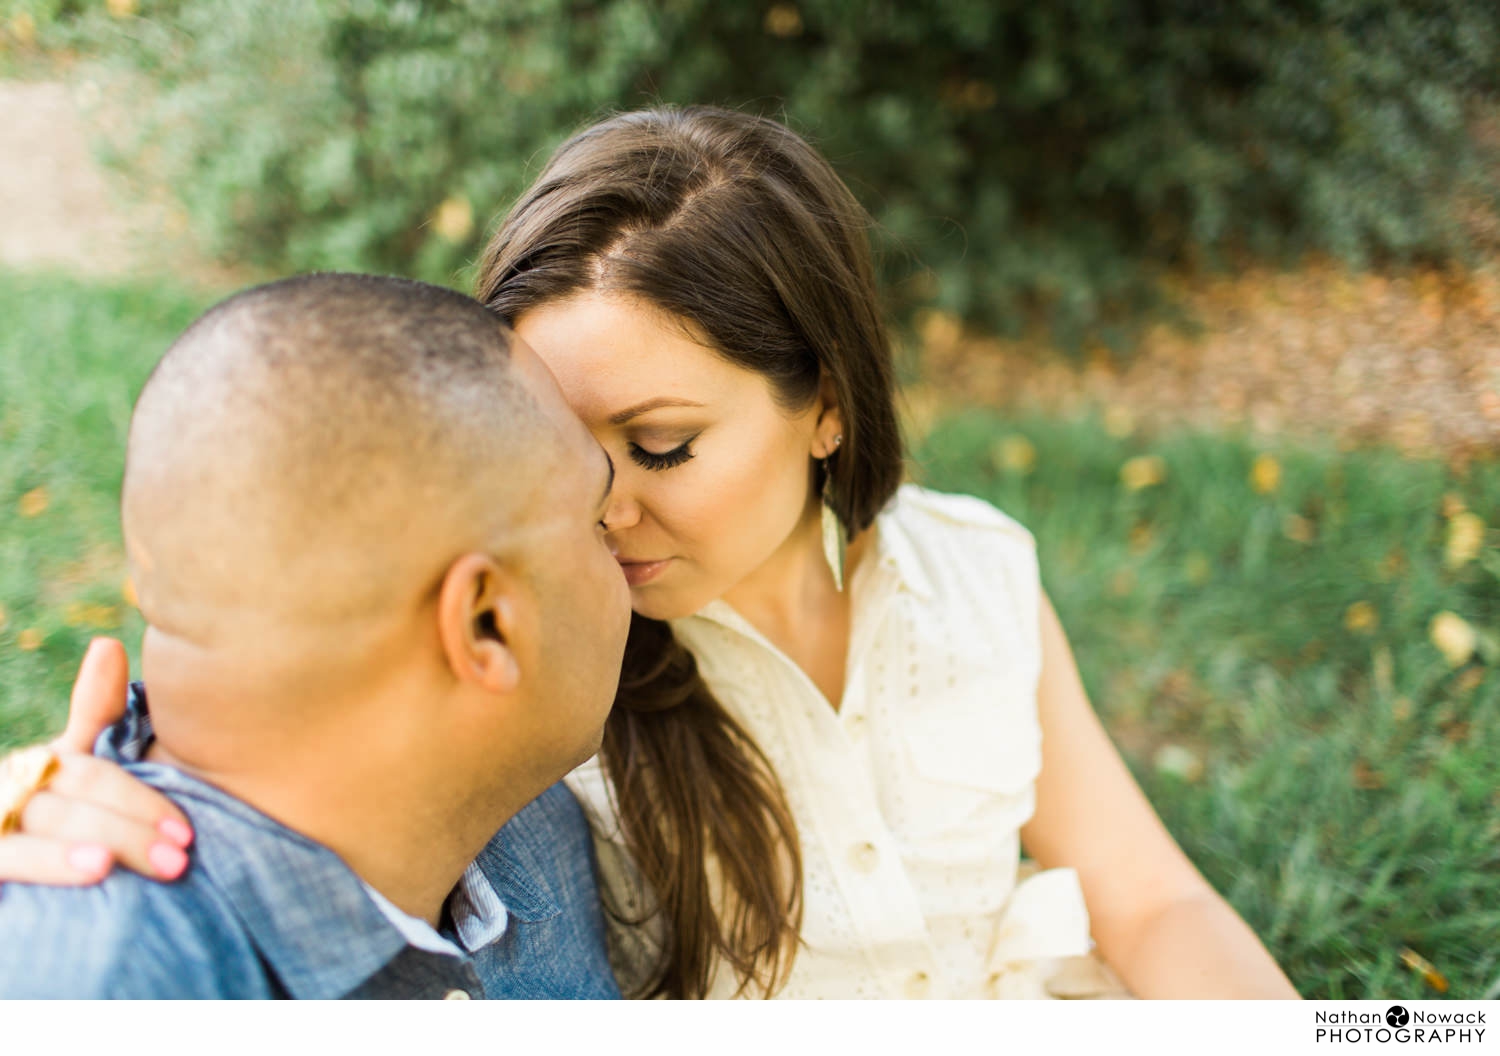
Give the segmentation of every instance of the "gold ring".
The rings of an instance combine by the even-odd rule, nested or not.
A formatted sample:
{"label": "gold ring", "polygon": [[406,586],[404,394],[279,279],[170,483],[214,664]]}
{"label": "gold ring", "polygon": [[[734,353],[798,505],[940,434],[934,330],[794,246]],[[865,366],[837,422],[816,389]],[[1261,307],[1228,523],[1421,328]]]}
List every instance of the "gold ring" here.
{"label": "gold ring", "polygon": [[21,817],[31,798],[45,788],[61,767],[58,758],[50,747],[40,745],[15,751],[0,759],[0,837],[10,834],[21,829]]}

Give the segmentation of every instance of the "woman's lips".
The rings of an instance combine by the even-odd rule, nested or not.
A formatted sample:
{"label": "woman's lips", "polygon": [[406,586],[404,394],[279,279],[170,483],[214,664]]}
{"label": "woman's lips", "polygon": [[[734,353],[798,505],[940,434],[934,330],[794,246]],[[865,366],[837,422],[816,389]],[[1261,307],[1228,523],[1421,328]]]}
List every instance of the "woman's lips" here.
{"label": "woman's lips", "polygon": [[629,587],[636,587],[646,584],[658,577],[670,562],[671,558],[655,561],[630,561],[618,559]]}

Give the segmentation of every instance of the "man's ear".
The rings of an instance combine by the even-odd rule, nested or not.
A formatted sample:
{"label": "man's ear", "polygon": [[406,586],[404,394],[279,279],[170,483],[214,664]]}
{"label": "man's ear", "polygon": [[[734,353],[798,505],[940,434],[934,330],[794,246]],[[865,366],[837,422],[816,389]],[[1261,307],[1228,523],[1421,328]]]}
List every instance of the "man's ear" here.
{"label": "man's ear", "polygon": [[514,649],[519,611],[524,605],[517,580],[486,554],[472,553],[459,557],[446,572],[439,592],[438,617],[440,641],[451,671],[460,682],[469,682],[491,693],[509,693],[518,688],[522,676]]}
{"label": "man's ear", "polygon": [[822,375],[819,388],[819,414],[815,430],[812,452],[813,457],[820,459],[830,457],[842,442],[844,428],[834,382],[826,370]]}

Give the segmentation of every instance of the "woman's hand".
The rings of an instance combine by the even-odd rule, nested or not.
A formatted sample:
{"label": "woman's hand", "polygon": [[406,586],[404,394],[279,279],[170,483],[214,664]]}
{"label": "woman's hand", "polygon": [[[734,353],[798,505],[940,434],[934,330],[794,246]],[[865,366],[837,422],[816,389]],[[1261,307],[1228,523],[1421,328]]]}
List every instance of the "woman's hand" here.
{"label": "woman's hand", "polygon": [[121,767],[90,755],[96,737],[124,713],[128,682],[128,658],[121,642],[103,637],[90,644],[75,681],[66,731],[51,745],[61,765],[49,784],[28,801],[18,832],[0,838],[0,881],[58,885],[86,885],[100,882],[117,862],[149,878],[174,880],[185,871],[192,832],[184,814],[163,795],[126,773]]}

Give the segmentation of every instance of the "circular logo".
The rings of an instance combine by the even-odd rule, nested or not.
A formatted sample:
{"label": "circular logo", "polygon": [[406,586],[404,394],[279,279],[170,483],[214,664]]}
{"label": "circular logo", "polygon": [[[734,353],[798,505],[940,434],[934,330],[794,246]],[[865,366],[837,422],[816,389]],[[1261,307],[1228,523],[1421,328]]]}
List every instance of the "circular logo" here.
{"label": "circular logo", "polygon": [[1389,1008],[1385,1015],[1385,1019],[1388,1024],[1393,1027],[1402,1027],[1407,1025],[1410,1020],[1409,1012],[1402,1006],[1397,1005]]}

